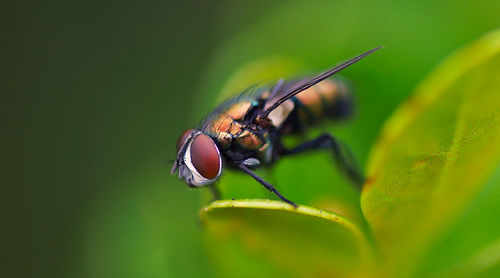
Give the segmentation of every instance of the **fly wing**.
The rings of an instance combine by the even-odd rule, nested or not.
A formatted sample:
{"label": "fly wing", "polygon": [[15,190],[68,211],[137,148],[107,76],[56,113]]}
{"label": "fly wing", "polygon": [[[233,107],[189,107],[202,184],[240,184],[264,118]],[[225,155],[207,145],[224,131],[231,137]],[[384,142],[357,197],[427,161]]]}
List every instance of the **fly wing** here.
{"label": "fly wing", "polygon": [[[300,87],[309,79],[306,78],[283,82],[281,79],[272,89],[269,96],[266,100],[265,105],[263,110],[266,110],[273,106],[277,101],[287,95],[290,91]],[[289,115],[293,110],[295,105],[293,101],[290,99],[281,104],[272,111],[271,111],[267,117],[271,121],[274,126],[278,127],[287,119]]]}
{"label": "fly wing", "polygon": [[[256,118],[269,118],[275,126],[279,126],[288,116],[293,109],[295,104],[289,99],[320,82],[355,63],[382,47],[377,47],[349,60],[318,75],[312,78],[295,80],[287,82],[279,81],[273,86],[252,86],[237,96],[230,99],[222,103],[215,109],[198,125],[200,130],[205,131],[210,127],[214,120],[222,114],[228,114],[232,119],[240,121],[246,124],[253,123]],[[253,100],[264,100],[264,105],[254,105]]]}
{"label": "fly wing", "polygon": [[287,95],[289,92],[301,87],[302,86],[310,79],[307,78],[302,78],[298,79],[290,80],[285,81],[279,80],[275,86],[271,88],[271,93],[269,97],[266,101],[266,108],[269,107],[277,101]]}
{"label": "fly wing", "polygon": [[378,47],[368,51],[349,60],[322,73],[312,78],[307,80],[299,85],[295,85],[289,88],[283,93],[284,95],[279,98],[275,101],[269,107],[258,114],[258,117],[262,119],[268,117],[272,111],[276,109],[291,98],[296,95],[320,82],[333,75],[352,65],[382,47]]}

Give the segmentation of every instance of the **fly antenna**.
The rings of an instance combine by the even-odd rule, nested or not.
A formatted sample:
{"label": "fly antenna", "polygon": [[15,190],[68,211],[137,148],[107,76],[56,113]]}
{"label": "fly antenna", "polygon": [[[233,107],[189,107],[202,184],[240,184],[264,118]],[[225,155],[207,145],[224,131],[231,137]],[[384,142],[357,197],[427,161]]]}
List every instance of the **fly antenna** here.
{"label": "fly antenna", "polygon": [[337,73],[359,61],[364,58],[370,54],[383,47],[384,46],[379,46],[349,60],[322,73],[307,81],[302,85],[288,93],[284,96],[279,99],[271,106],[267,109],[258,114],[257,117],[261,119],[266,118],[269,114],[272,111],[282,104],[284,102],[303,91],[311,87],[329,77]]}

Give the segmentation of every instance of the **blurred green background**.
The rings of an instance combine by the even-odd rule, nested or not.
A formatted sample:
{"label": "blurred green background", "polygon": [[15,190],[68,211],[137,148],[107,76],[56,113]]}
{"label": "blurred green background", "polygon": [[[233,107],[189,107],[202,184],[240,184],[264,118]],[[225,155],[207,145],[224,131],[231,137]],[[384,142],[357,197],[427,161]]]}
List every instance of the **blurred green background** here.
{"label": "blurred green background", "polygon": [[[142,2],[122,1],[69,3],[65,1],[35,2],[7,2],[0,4],[2,39],[1,85],[2,159],[1,209],[3,218],[0,276],[5,277],[209,277],[213,275],[210,257],[204,248],[202,231],[196,216],[201,205],[200,192],[191,190],[169,173],[177,136],[210,110],[232,72],[253,61],[273,57],[296,61],[296,67],[305,72],[320,70],[375,46],[386,45],[384,49],[344,73],[357,86],[359,110],[357,118],[351,123],[335,130],[350,146],[363,164],[381,126],[394,109],[437,64],[452,51],[499,26],[500,1],[258,1],[225,1]],[[296,200],[314,188],[291,189],[291,199]],[[352,201],[358,197],[347,187],[339,187],[338,191]],[[298,183],[308,180],[309,171],[294,177]],[[255,195],[263,194],[255,184]]]}

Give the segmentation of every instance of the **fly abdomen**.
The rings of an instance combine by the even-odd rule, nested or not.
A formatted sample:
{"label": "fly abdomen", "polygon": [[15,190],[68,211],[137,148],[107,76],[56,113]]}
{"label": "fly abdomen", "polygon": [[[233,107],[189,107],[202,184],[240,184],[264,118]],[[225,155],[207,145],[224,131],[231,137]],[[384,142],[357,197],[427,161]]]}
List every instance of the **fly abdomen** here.
{"label": "fly abdomen", "polygon": [[289,116],[282,127],[282,133],[289,133],[300,132],[309,126],[317,124],[326,118],[336,120],[340,120],[346,118],[352,114],[353,106],[352,96],[348,89],[348,86],[342,81],[338,79],[327,79],[293,97],[291,100],[295,105]]}

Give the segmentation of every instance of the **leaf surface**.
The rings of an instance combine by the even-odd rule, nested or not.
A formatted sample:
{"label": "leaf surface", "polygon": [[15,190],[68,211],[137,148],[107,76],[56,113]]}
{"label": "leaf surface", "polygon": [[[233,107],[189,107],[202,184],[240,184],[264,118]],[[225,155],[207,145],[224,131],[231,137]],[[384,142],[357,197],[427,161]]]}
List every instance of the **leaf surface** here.
{"label": "leaf surface", "polygon": [[393,275],[402,276],[409,274],[432,243],[452,225],[467,205],[482,188],[498,164],[500,155],[500,30],[491,33],[454,54],[438,67],[417,89],[413,96],[395,112],[385,125],[378,141],[372,151],[368,165],[368,180],[362,194],[361,206],[364,214],[371,226],[376,240],[387,262],[388,271]]}
{"label": "leaf surface", "polygon": [[296,209],[289,205],[282,202],[265,200],[235,200],[231,201],[216,201],[201,211],[202,220],[207,231],[209,250],[212,254],[221,276],[226,277],[234,277],[236,273],[245,277],[257,277],[261,275],[268,277],[346,277],[362,271],[363,267],[367,267],[372,260],[371,246],[359,228],[349,220],[336,214],[306,206],[300,206]]}

